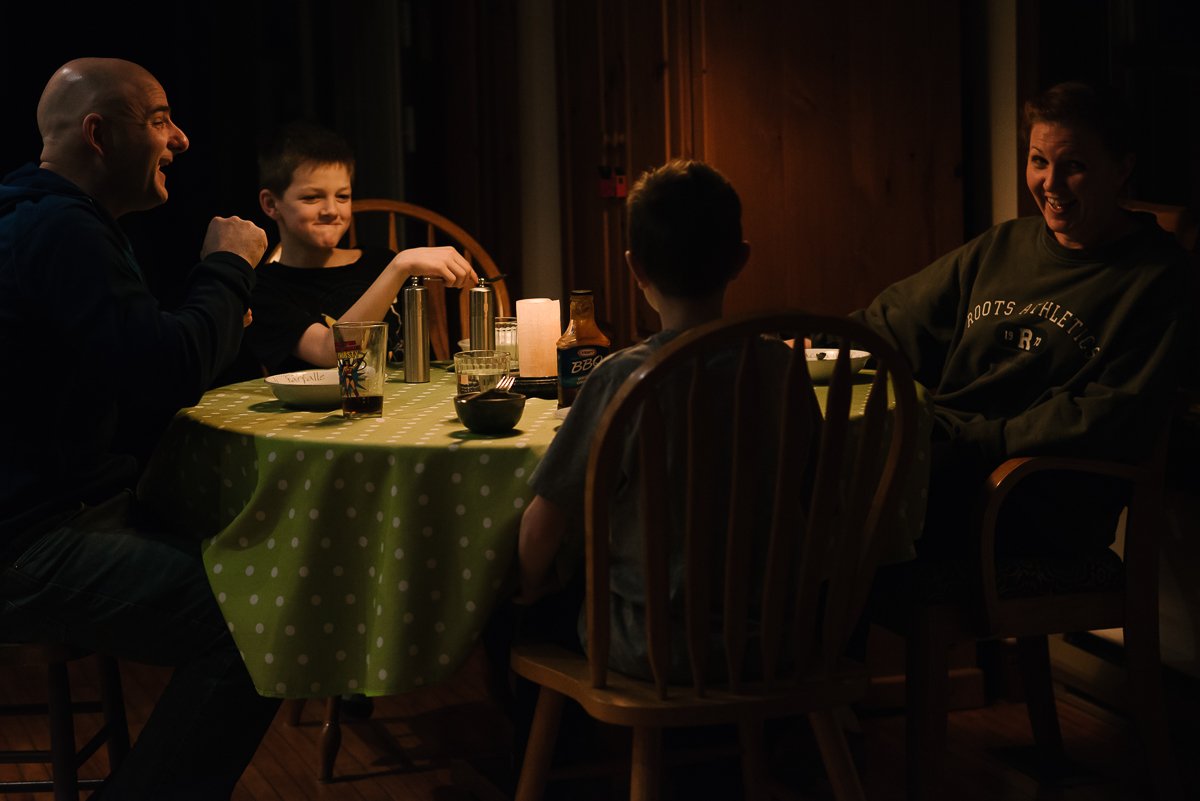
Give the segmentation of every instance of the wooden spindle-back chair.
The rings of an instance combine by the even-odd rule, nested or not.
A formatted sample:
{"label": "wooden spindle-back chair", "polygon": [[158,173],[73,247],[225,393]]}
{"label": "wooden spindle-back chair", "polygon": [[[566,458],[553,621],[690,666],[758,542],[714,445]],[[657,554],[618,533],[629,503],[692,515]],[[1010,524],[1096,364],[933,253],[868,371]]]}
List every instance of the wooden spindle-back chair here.
{"label": "wooden spindle-back chair", "polygon": [[[847,319],[783,312],[749,314],[698,327],[667,344],[627,379],[610,403],[592,440],[585,494],[587,657],[549,644],[519,643],[512,656],[513,671],[541,686],[517,794],[520,801],[542,797],[564,699],[575,699],[594,719],[633,729],[632,798],[655,798],[660,778],[662,729],[734,723],[739,732],[747,798],[761,798],[766,784],[762,731],[766,718],[808,714],[838,799],[863,798],[860,784],[834,711],[866,693],[865,668],[845,658],[846,645],[862,610],[881,552],[889,547],[901,483],[912,465],[918,412],[915,390],[906,362],[874,333]],[[647,667],[641,679],[610,669],[610,535],[609,503],[627,480],[641,510]],[[802,348],[764,339],[770,335],[834,335],[843,341],[822,411]],[[851,408],[853,376],[847,350],[851,345],[874,353],[877,364],[865,408]],[[682,598],[672,598],[668,574],[683,567]],[[674,652],[682,641],[687,655]]]}

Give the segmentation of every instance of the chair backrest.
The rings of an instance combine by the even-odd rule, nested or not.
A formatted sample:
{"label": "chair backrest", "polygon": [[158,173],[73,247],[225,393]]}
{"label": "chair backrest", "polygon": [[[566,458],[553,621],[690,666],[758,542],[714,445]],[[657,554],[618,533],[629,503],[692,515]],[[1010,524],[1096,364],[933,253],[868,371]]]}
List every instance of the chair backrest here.
{"label": "chair backrest", "polygon": [[[1200,290],[1200,223],[1187,207],[1133,200],[1123,200],[1122,205],[1129,210],[1150,212],[1155,215],[1158,225],[1169,233],[1174,234],[1181,247],[1189,254],[1193,270],[1191,288],[1193,296]],[[1192,388],[1196,387],[1195,370],[1200,364],[1200,328],[1193,326],[1187,354],[1188,373],[1183,380],[1184,385]]]}
{"label": "chair backrest", "polygon": [[[357,199],[352,201],[352,217],[348,235],[348,247],[358,247],[361,238],[378,242],[396,252],[407,247],[449,245],[456,246],[481,277],[498,277],[500,273],[492,257],[469,233],[447,218],[421,206],[397,200],[373,198]],[[426,280],[429,291],[430,338],[436,359],[449,359],[452,353],[446,308],[445,289],[440,280]],[[512,307],[507,289],[503,281],[495,281],[491,285],[496,295],[498,316],[510,316]],[[468,294],[458,291],[460,328],[465,337],[469,327]],[[268,261],[276,261],[280,255],[278,245],[268,257]],[[373,225],[377,219],[383,226]]]}
{"label": "chair backrest", "polygon": [[[610,531],[610,503],[619,493],[632,492],[640,517],[646,645],[650,670],[661,696],[672,682],[672,640],[684,640],[693,691],[703,695],[710,680],[738,688],[752,682],[833,674],[864,603],[882,549],[888,547],[901,483],[914,455],[917,414],[915,388],[906,361],[873,332],[850,320],[785,311],[730,317],[684,333],[635,370],[610,402],[592,440],[585,491],[588,645],[593,686],[605,687],[610,650],[610,560],[629,548],[613,543],[626,532]],[[802,347],[789,348],[777,337],[833,336],[842,342],[822,411]],[[851,375],[849,347],[871,351],[878,367],[873,377]],[[871,382],[865,403],[851,404],[854,383]],[[683,579],[674,596],[669,577],[673,571]]]}
{"label": "chair backrest", "polygon": [[1159,226],[1166,231],[1175,235],[1181,246],[1190,253],[1195,253],[1200,235],[1200,226],[1187,207],[1134,200],[1126,200],[1121,202],[1125,208],[1135,211],[1144,211],[1154,214]]}

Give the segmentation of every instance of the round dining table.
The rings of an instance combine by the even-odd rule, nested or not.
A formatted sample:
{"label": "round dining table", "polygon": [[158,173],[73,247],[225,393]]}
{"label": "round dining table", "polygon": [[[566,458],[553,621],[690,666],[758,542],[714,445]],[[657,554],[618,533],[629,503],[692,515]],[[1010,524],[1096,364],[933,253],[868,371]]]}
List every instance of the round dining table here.
{"label": "round dining table", "polygon": [[404,383],[401,370],[391,372],[386,383],[382,418],[344,419],[339,408],[310,409],[285,406],[262,379],[209,390],[198,405],[179,412],[157,448],[139,487],[139,501],[160,518],[203,540],[203,558],[212,588],[260,694],[285,698],[320,697],[343,693],[382,695],[408,691],[449,678],[468,656],[495,604],[511,586],[520,515],[532,492],[527,480],[559,426],[555,401],[529,398],[515,431],[497,437],[469,433],[457,419],[451,402],[456,390],[453,372],[434,366],[428,383]]}
{"label": "round dining table", "polygon": [[[515,431],[498,437],[468,432],[456,418],[452,401],[456,388],[453,372],[434,366],[428,383],[405,383],[399,370],[388,375],[382,418],[344,419],[339,408],[309,409],[285,406],[261,378],[208,391],[197,405],[179,412],[162,439],[139,485],[139,501],[164,522],[201,540],[209,582],[260,694],[285,698],[319,698],[351,693],[385,695],[406,692],[448,679],[467,660],[495,606],[514,590],[516,546],[521,513],[533,495],[528,480],[560,425],[555,401],[529,398]],[[888,562],[910,558],[924,517],[930,415],[923,415],[918,468],[910,474]],[[864,405],[870,384],[864,376],[854,389],[854,404]]]}

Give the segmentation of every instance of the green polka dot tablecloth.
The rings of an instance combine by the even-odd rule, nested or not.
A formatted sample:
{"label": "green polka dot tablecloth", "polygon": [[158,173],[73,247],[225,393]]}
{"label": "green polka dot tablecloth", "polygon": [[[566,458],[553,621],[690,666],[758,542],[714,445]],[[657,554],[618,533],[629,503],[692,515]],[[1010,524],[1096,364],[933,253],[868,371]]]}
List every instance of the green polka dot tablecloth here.
{"label": "green polka dot tablecloth", "polygon": [[454,375],[434,367],[428,384],[405,384],[397,373],[386,382],[383,418],[346,420],[339,411],[296,410],[279,402],[261,379],[216,389],[177,416],[157,450],[138,491],[142,501],[163,518],[206,541],[203,555],[210,583],[260,694],[278,697],[319,697],[350,692],[378,695],[404,692],[448,678],[466,659],[495,604],[510,587],[520,515],[532,493],[527,480],[559,426],[553,401],[529,398],[515,433],[501,437],[478,436],[464,429],[453,411]]}
{"label": "green polka dot tablecloth", "polygon": [[[383,418],[345,420],[339,410],[315,411],[285,407],[261,379],[216,389],[176,417],[151,461],[139,490],[140,501],[169,523],[205,541],[203,555],[211,586],[260,694],[284,698],[319,697],[355,692],[381,696],[409,691],[449,678],[467,658],[496,603],[512,589],[520,514],[532,494],[527,480],[560,425],[553,401],[529,398],[515,433],[504,437],[477,436],[463,429],[453,411],[454,376],[435,367],[427,384],[404,384],[397,374],[386,382]],[[910,476],[888,561],[910,559],[923,522],[928,473],[927,452],[931,415],[924,414],[918,467]],[[859,383],[852,400],[861,413],[870,385]]]}

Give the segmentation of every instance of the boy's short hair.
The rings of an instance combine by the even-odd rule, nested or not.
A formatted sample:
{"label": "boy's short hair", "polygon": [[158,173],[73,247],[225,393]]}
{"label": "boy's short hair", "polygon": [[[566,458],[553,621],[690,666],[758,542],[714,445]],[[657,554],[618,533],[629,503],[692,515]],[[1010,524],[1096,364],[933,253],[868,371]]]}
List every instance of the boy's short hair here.
{"label": "boy's short hair", "polygon": [[679,297],[700,297],[721,289],[732,279],[741,265],[743,243],[740,199],[732,186],[717,170],[699,161],[673,160],[641,175],[629,193],[627,203],[629,250],[645,271],[648,279],[665,295]]}
{"label": "boy's short hair", "polygon": [[282,126],[260,151],[258,162],[260,186],[280,197],[291,184],[297,168],[305,164],[345,166],[353,180],[355,165],[353,150],[345,139],[336,133],[317,124],[301,120]]}

